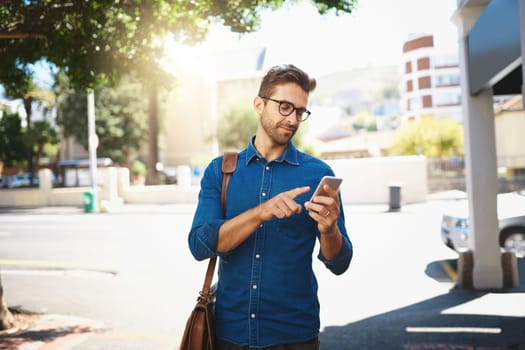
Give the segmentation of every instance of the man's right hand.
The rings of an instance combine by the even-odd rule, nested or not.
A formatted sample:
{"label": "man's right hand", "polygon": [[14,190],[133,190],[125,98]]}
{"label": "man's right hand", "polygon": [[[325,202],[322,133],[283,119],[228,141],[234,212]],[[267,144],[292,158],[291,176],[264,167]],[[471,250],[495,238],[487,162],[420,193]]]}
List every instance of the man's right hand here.
{"label": "man's right hand", "polygon": [[246,211],[229,220],[225,221],[220,227],[216,249],[220,253],[224,253],[233,250],[243,242],[263,223],[270,220],[275,217],[282,219],[300,213],[302,205],[298,204],[294,199],[300,195],[306,193],[311,189],[308,185],[304,187],[300,187],[281,193],[256,207]]}
{"label": "man's right hand", "polygon": [[310,191],[310,186],[305,186],[303,187],[298,187],[288,191],[280,193],[266,202],[265,202],[258,207],[259,215],[263,222],[270,220],[274,217],[281,219],[292,216],[301,212],[303,206],[295,201],[295,198],[300,195]]}

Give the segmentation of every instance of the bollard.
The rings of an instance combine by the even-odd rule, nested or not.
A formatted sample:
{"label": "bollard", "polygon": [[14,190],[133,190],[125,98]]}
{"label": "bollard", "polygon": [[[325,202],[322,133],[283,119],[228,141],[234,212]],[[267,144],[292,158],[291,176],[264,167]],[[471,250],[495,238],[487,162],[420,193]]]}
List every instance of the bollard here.
{"label": "bollard", "polygon": [[402,188],[400,184],[391,184],[389,187],[389,210],[392,211],[399,211],[401,207],[401,188]]}

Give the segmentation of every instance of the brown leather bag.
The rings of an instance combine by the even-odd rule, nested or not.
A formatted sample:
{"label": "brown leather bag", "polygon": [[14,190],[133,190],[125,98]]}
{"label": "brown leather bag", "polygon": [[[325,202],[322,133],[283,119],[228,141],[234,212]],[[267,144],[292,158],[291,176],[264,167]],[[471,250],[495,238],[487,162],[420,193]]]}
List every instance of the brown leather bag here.
{"label": "brown leather bag", "polygon": [[[215,295],[215,290],[214,286],[210,287],[213,278],[217,257],[211,257],[209,262],[203,287],[199,294],[196,304],[187,321],[180,347],[180,350],[215,350],[215,330],[214,317]],[[223,179],[221,194],[221,203],[224,216],[226,208],[226,191],[231,174],[235,171],[238,155],[236,152],[225,152],[222,165]]]}

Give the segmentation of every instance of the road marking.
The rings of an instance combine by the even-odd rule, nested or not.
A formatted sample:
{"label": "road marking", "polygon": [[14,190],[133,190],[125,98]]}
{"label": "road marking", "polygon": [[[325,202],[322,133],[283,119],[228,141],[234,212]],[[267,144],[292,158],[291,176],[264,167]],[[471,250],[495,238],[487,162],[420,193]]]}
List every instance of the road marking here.
{"label": "road marking", "polygon": [[495,328],[473,327],[406,327],[405,331],[411,333],[472,333],[495,334],[500,334],[503,330],[500,328]]}
{"label": "road marking", "polygon": [[440,264],[452,281],[457,281],[457,273],[453,267],[445,260],[441,261],[440,260]]}

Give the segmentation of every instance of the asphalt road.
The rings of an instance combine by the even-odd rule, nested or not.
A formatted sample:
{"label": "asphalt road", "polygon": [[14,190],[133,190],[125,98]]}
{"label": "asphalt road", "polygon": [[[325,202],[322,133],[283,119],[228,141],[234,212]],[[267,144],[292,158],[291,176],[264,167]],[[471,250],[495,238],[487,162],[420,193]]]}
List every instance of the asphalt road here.
{"label": "asphalt road", "polygon": [[[46,314],[70,315],[93,320],[100,329],[99,335],[77,345],[75,350],[116,349],[173,349],[177,347],[187,317],[201,286],[207,263],[194,261],[187,247],[187,233],[191,224],[194,206],[190,205],[166,205],[162,206],[129,206],[124,210],[108,214],[83,213],[77,209],[1,212],[0,217],[0,261],[2,279],[8,305]],[[444,334],[431,331],[421,331],[421,326],[456,325],[475,325],[474,319],[466,316],[443,316],[455,308],[491,294],[456,290],[450,277],[451,267],[457,255],[442,244],[439,237],[439,222],[446,200],[404,206],[399,212],[389,212],[384,205],[345,206],[348,229],[355,251],[351,269],[341,276],[333,276],[316,260],[314,266],[319,281],[322,325],[321,342],[323,349],[464,349],[457,347],[483,341],[484,345],[495,346],[503,341],[495,336],[466,333],[464,340],[454,331]],[[522,288],[503,300],[496,301],[513,327],[525,334],[525,295]],[[485,313],[488,306],[482,303],[478,312]],[[449,344],[450,347],[431,347],[431,344]]]}

